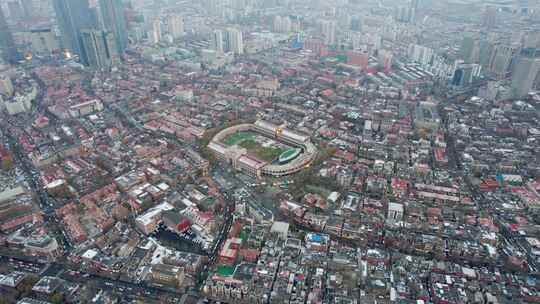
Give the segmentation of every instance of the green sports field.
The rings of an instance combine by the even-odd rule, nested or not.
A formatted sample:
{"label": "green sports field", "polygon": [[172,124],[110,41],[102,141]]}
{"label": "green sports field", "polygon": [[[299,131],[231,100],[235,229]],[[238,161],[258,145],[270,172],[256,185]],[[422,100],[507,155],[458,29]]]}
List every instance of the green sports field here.
{"label": "green sports field", "polygon": [[257,133],[250,131],[241,131],[230,135],[224,138],[222,142],[228,146],[232,146],[237,145],[241,147],[246,149],[249,153],[253,155],[259,159],[267,162],[271,162],[279,158],[282,153],[288,150],[275,147],[264,147],[259,143],[255,139]]}
{"label": "green sports field", "polygon": [[251,140],[244,140],[238,145],[244,148],[250,153],[254,155],[261,160],[268,162],[270,162],[278,158],[284,151],[284,150],[280,148],[268,147],[264,147],[255,141],[250,139]]}
{"label": "green sports field", "polygon": [[256,136],[256,133],[248,131],[242,131],[230,135],[226,137],[223,141],[224,145],[231,146],[236,145],[244,141],[249,140]]}
{"label": "green sports field", "polygon": [[234,272],[235,268],[231,266],[227,266],[221,265],[217,268],[216,273],[222,276],[232,276]]}

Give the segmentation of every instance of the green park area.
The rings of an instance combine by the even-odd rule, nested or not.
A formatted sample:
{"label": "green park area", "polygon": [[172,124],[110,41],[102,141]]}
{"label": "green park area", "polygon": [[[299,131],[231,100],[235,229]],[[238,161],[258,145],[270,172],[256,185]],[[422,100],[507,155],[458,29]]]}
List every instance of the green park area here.
{"label": "green park area", "polygon": [[223,139],[223,143],[228,146],[232,146],[237,145],[241,147],[246,149],[249,153],[253,155],[259,159],[267,162],[271,162],[278,158],[285,150],[280,148],[272,147],[264,147],[253,138],[258,135],[254,132],[248,131],[241,131],[230,135]]}
{"label": "green park area", "polygon": [[240,131],[242,132],[237,132],[226,137],[223,141],[224,145],[231,146],[236,145],[244,141],[249,140],[256,136],[256,133],[248,131]]}
{"label": "green park area", "polygon": [[227,266],[221,265],[217,268],[216,273],[222,276],[231,276],[234,274],[235,268],[231,266]]}
{"label": "green park area", "polygon": [[278,158],[284,151],[284,150],[280,148],[270,147],[264,147],[255,141],[251,139],[245,140],[240,143],[239,146],[245,148],[249,153],[254,155],[258,158],[266,162],[270,162]]}

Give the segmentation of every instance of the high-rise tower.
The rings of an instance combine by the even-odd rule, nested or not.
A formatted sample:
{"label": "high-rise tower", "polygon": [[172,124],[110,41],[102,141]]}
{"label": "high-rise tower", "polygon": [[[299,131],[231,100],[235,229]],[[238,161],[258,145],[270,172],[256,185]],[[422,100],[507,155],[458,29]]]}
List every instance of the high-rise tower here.
{"label": "high-rise tower", "polygon": [[522,97],[528,94],[532,90],[534,89],[537,82],[537,80],[540,75],[540,52],[535,48],[524,48],[521,52],[514,67],[512,74],[512,87],[517,98],[518,97]]}
{"label": "high-rise tower", "polygon": [[224,52],[223,39],[223,32],[220,30],[215,30],[212,34],[211,41],[211,45],[210,45],[212,50],[216,51],[216,53],[221,54]]}
{"label": "high-rise tower", "polygon": [[2,58],[7,62],[11,63],[15,63],[20,59],[20,55],[15,44],[13,37],[8,25],[4,13],[0,7],[0,50],[2,53]]}
{"label": "high-rise tower", "polygon": [[100,7],[103,19],[104,25],[106,30],[112,33],[114,37],[116,46],[119,53],[123,53],[126,48],[128,43],[126,22],[124,12],[124,8],[122,0],[100,0]]}
{"label": "high-rise tower", "polygon": [[87,62],[89,66],[96,68],[108,68],[116,56],[117,49],[115,45],[115,41],[113,38],[113,34],[109,32],[96,30],[82,30],[81,32],[83,48],[87,57]]}
{"label": "high-rise tower", "polygon": [[244,52],[243,39],[242,33],[239,29],[231,28],[227,30],[227,39],[228,51],[233,53],[236,54],[243,54]]}
{"label": "high-rise tower", "polygon": [[184,25],[182,17],[177,15],[170,15],[167,19],[167,28],[168,32],[174,39],[178,39],[179,38],[183,35],[184,31]]}
{"label": "high-rise tower", "polygon": [[54,0],[53,4],[56,14],[57,21],[61,34],[61,40],[64,48],[72,50],[75,54],[79,55],[83,63],[87,64],[87,61],[82,44],[81,30],[86,29],[95,29],[97,25],[90,11],[88,0]]}

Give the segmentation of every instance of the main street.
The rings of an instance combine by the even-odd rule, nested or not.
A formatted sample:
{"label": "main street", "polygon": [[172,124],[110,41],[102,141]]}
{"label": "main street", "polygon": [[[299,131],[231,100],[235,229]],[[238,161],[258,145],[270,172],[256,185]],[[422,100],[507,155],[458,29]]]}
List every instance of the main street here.
{"label": "main street", "polygon": [[101,289],[115,291],[129,297],[137,297],[141,296],[157,300],[170,299],[169,303],[174,303],[180,299],[184,293],[168,289],[134,283],[127,281],[118,279],[114,279],[87,272],[81,269],[77,269],[68,263],[60,262],[47,263],[40,261],[32,261],[17,257],[11,257],[0,254],[0,261],[3,265],[7,265],[15,270],[28,272],[38,274],[53,276],[57,276],[67,281],[85,283],[92,281],[96,287]]}

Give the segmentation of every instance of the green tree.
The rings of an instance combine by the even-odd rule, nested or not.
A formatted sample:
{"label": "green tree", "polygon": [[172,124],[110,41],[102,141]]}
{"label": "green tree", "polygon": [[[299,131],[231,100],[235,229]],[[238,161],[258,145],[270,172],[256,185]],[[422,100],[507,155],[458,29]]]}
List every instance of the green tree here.
{"label": "green tree", "polygon": [[64,297],[62,293],[57,293],[59,292],[55,293],[51,296],[51,302],[55,304],[59,304],[64,303]]}
{"label": "green tree", "polygon": [[20,297],[25,297],[29,295],[32,291],[33,286],[37,283],[39,279],[38,277],[33,275],[28,275],[30,276],[25,277],[20,284],[16,288],[20,295]]}

